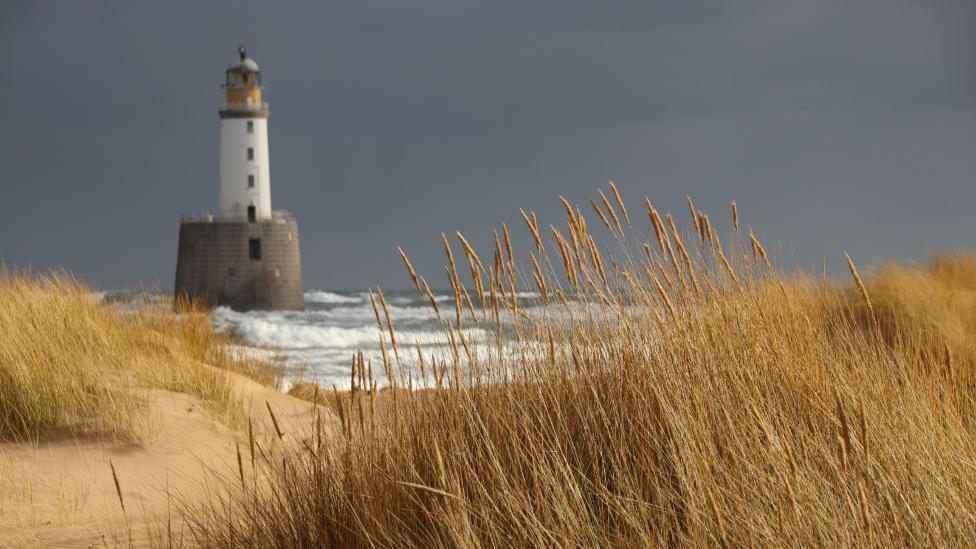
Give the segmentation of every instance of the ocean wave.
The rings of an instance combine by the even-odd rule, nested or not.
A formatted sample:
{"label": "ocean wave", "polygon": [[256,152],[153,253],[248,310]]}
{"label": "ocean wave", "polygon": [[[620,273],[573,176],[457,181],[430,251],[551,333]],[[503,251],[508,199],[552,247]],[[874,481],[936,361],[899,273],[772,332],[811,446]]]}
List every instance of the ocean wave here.
{"label": "ocean wave", "polygon": [[[387,297],[387,302],[393,305],[408,306],[416,306],[425,307],[429,306],[429,299],[426,295],[422,298],[415,295],[413,296],[401,296]],[[441,303],[453,301],[453,295],[435,295],[434,299],[436,302]]]}
{"label": "ocean wave", "polygon": [[358,296],[346,296],[327,291],[315,290],[304,291],[304,301],[309,302],[327,304],[358,304],[364,301],[362,297]]}
{"label": "ocean wave", "polygon": [[[267,348],[290,349],[348,349],[377,347],[382,333],[374,323],[365,323],[354,326],[340,326],[324,323],[317,323],[306,317],[297,322],[295,317],[277,313],[263,314],[241,313],[222,307],[215,312],[215,319],[218,331],[229,330],[243,337],[249,344]],[[397,337],[401,344],[444,345],[448,343],[447,335],[441,331],[435,330],[396,330]],[[465,337],[475,341],[486,335],[481,329],[465,330]]]}
{"label": "ocean wave", "polygon": [[259,346],[288,349],[300,348],[355,348],[360,346],[376,344],[379,338],[378,329],[374,326],[364,326],[356,328],[345,328],[333,326],[314,326],[273,322],[265,319],[248,319],[238,324],[233,328],[250,342]]}
{"label": "ocean wave", "polygon": [[[367,360],[372,360],[374,366],[382,361],[381,338],[385,340],[388,353],[392,352],[387,330],[377,327],[375,313],[367,292],[360,290],[336,292],[310,290],[304,293],[306,307],[304,311],[260,311],[238,312],[226,307],[218,307],[213,314],[216,330],[240,336],[246,345],[269,350],[284,359],[292,377],[317,381],[327,388],[334,384],[341,388],[348,385],[348,367],[351,354],[361,350]],[[439,360],[448,360],[452,352],[448,332],[440,323],[426,296],[421,299],[413,291],[396,290],[385,293],[400,352],[399,363],[405,373],[416,380],[420,379],[414,346],[419,344],[425,357],[435,357]],[[481,355],[489,351],[489,346],[478,345],[492,340],[495,328],[480,328],[472,323],[463,332],[470,352]],[[532,316],[545,314],[546,309],[536,302],[541,296],[536,292],[521,290],[518,294],[523,310],[529,310]],[[438,290],[434,296],[446,321],[452,322],[454,315],[452,295]],[[508,326],[513,320],[508,311],[502,311],[501,323]],[[383,376],[374,369],[377,379],[384,383]],[[385,312],[381,309],[379,313],[382,319]]]}
{"label": "ocean wave", "polygon": [[[253,317],[304,324],[323,324],[347,326],[363,324],[375,324],[375,313],[371,305],[368,303],[348,306],[321,308],[309,308],[304,311],[296,312],[264,311],[253,311],[247,314]],[[433,309],[428,306],[403,307],[390,304],[387,308],[395,325],[399,323],[408,323],[412,324],[435,321],[436,317]],[[385,315],[380,308],[381,318]]]}

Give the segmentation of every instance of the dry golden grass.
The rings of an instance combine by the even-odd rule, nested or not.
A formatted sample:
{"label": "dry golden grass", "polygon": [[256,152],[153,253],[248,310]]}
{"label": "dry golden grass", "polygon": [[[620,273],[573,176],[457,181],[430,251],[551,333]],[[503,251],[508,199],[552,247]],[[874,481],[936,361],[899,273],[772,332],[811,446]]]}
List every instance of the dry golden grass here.
{"label": "dry golden grass", "polygon": [[[976,259],[963,255],[939,258],[928,268],[885,267],[875,276],[861,276],[851,260],[852,285],[778,273],[752,230],[740,237],[737,207],[724,248],[714,225],[688,201],[697,235],[682,237],[668,213],[661,217],[647,200],[655,240],[648,242],[635,231],[625,238],[619,217],[629,220],[614,187],[618,213],[604,193],[592,204],[601,221],[589,226],[579,207],[565,202],[567,237],[544,243],[534,214],[522,214],[536,244],[524,271],[496,239],[493,262],[482,262],[466,240],[460,242],[473,279],[465,287],[445,237],[455,308],[437,315],[452,347],[447,357],[420,356],[421,379],[410,378],[400,365],[419,358],[384,335],[384,369],[394,375],[384,406],[377,407],[376,382],[360,362],[352,372],[353,390],[329,397],[343,424],[343,438],[327,444],[314,432],[304,445],[261,457],[257,471],[230,480],[206,507],[190,509],[195,541],[208,546],[312,547],[321,546],[741,546],[969,546],[976,537],[976,413],[973,403],[976,330]],[[515,296],[525,280],[544,295],[531,310]],[[478,325],[497,335],[486,341],[468,341],[464,329]],[[389,320],[376,313],[381,334],[390,330]],[[610,234],[595,237],[588,227],[602,227]],[[600,241],[614,245],[603,254]]]}
{"label": "dry golden grass", "polygon": [[281,375],[257,360],[242,359],[228,350],[226,337],[215,334],[208,314],[197,306],[183,303],[176,314],[171,307],[147,306],[128,313],[97,301],[87,287],[66,275],[35,276],[30,273],[15,273],[0,267],[0,440],[31,439],[50,434],[93,435],[139,442],[152,434],[152,419],[142,412],[143,389],[156,388],[191,394],[204,400],[218,416],[234,425],[244,422],[241,405],[231,392],[228,380],[203,364],[234,370],[272,384]]}
{"label": "dry golden grass", "polygon": [[[541,293],[559,296],[527,316],[514,298],[515,280],[524,278],[499,248],[487,273],[467,241],[462,240],[481,307],[474,307],[455,269],[448,269],[456,296],[455,318],[442,324],[454,345],[452,355],[422,368],[429,391],[397,391],[377,419],[375,382],[359,373],[359,390],[329,398],[342,419],[346,438],[338,444],[297,450],[264,463],[264,490],[229,490],[226,498],[195,514],[194,534],[207,545],[309,546],[326,545],[435,546],[528,545],[584,546],[670,544],[960,545],[976,536],[976,486],[973,391],[976,263],[970,255],[940,258],[928,269],[889,267],[863,281],[850,261],[855,283],[851,289],[813,278],[784,278],[774,272],[761,243],[749,232],[750,256],[733,232],[727,256],[706,216],[698,217],[700,252],[694,254],[668,220],[671,235],[655,222],[659,253],[631,254],[612,204],[601,195],[600,219],[619,244],[615,257],[602,258],[578,210],[567,206],[569,242],[555,242],[563,277],[548,263],[534,216],[523,215],[542,256],[532,255],[532,279]],[[497,326],[499,315],[509,319],[495,341],[465,342],[462,325]],[[385,367],[396,373],[398,362],[388,357]],[[410,387],[402,372],[396,385]]]}

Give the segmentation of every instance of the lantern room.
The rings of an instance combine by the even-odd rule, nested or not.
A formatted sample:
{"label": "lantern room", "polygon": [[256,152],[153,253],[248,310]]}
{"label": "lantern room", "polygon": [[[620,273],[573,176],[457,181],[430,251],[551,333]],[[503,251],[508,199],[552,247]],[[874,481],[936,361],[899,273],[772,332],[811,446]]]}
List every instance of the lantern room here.
{"label": "lantern room", "polygon": [[247,57],[246,49],[242,46],[238,48],[240,60],[227,68],[224,86],[228,105],[252,105],[258,108],[261,104],[261,74],[258,64],[252,59]]}

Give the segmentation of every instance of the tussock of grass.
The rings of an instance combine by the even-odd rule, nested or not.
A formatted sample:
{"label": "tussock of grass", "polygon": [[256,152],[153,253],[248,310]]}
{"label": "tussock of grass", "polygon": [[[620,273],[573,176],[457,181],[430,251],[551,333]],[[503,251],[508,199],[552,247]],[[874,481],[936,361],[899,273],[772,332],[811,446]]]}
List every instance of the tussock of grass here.
{"label": "tussock of grass", "polygon": [[233,424],[243,422],[243,413],[226,377],[202,363],[253,375],[262,381],[273,382],[281,376],[256,361],[242,361],[227,352],[222,336],[215,334],[209,318],[197,305],[181,304],[179,314],[161,306],[125,312],[97,301],[89,288],[66,275],[35,276],[30,273],[13,273],[4,268],[0,274],[0,440],[32,438],[57,432],[105,436],[126,440],[141,440],[150,434],[151,420],[144,411],[145,389],[163,389],[191,394],[204,400],[218,416]]}
{"label": "tussock of grass", "polygon": [[[939,258],[927,269],[888,267],[873,277],[862,277],[851,260],[852,286],[802,276],[787,278],[777,273],[762,243],[750,231],[741,235],[737,209],[727,237],[689,200],[692,222],[687,234],[645,201],[653,232],[644,242],[615,188],[592,203],[600,222],[585,219],[581,208],[565,200],[566,226],[544,230],[534,215],[522,213],[536,244],[524,268],[517,265],[505,226],[492,253],[475,252],[459,234],[460,252],[444,239],[456,308],[436,311],[453,350],[447,357],[424,357],[421,380],[409,379],[398,364],[417,357],[405,344],[384,336],[384,367],[395,386],[379,407],[376,382],[359,360],[351,392],[331,396],[343,426],[340,441],[304,445],[258,462],[257,470],[226,485],[226,495],[191,513],[193,534],[207,546],[597,546],[808,545],[960,546],[976,538],[976,409],[973,405],[975,261],[969,255]],[[541,295],[531,311],[513,295],[526,284]],[[463,328],[478,326],[498,335],[486,342],[467,341]],[[403,256],[411,279],[423,297],[428,285]],[[380,295],[376,318],[384,335],[389,330]],[[612,245],[603,248],[598,229]],[[432,389],[412,391],[421,381]]]}
{"label": "tussock of grass", "polygon": [[0,270],[0,421],[0,438],[25,437],[62,429],[122,436],[135,431],[135,413],[137,406],[131,386],[133,380],[124,374],[124,366],[134,360],[138,352],[128,323],[102,309],[84,287],[63,274],[32,279],[27,275],[17,275]]}
{"label": "tussock of grass", "polygon": [[895,265],[885,266],[871,282],[869,290],[876,305],[878,319],[886,336],[893,344],[915,346],[914,352],[924,355],[924,362],[930,364],[947,364],[954,361],[959,374],[971,372],[976,364],[976,273],[976,256],[967,252],[934,257],[926,269],[908,268]]}

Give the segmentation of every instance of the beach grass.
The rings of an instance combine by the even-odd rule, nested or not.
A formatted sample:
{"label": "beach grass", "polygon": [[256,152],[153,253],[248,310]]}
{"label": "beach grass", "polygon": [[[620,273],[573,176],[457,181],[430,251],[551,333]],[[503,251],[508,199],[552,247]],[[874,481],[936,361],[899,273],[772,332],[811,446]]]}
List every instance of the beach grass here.
{"label": "beach grass", "polygon": [[[351,390],[327,396],[341,421],[342,434],[330,440],[312,428],[302,443],[253,460],[206,505],[188,507],[193,536],[205,546],[313,547],[644,546],[961,546],[976,540],[976,376],[976,258],[965,253],[938,257],[927,267],[885,266],[867,274],[849,257],[847,282],[801,273],[784,274],[732,204],[732,219],[721,228],[688,199],[690,218],[686,232],[647,199],[645,232],[614,186],[591,202],[595,214],[585,218],[579,205],[563,200],[567,218],[547,228],[531,212],[522,214],[534,245],[518,260],[506,226],[496,233],[494,250],[475,251],[464,237],[443,240],[455,308],[435,310],[451,351],[436,357],[395,338],[381,293],[375,299],[383,352],[383,364],[354,363]],[[409,276],[422,298],[429,295],[428,284],[403,255]],[[473,326],[497,335],[471,342],[464,333]],[[515,297],[525,288],[539,293],[531,304]]]}
{"label": "beach grass", "polygon": [[226,337],[215,333],[208,313],[196,303],[179,303],[175,311],[172,304],[148,304],[129,309],[100,301],[89,287],[64,273],[38,274],[1,268],[0,277],[0,440],[31,440],[52,435],[90,435],[137,442],[152,436],[152,418],[146,415],[143,404],[148,390],[159,389],[190,394],[201,399],[220,419],[238,426],[245,424],[243,411],[221,369],[236,371],[270,384],[280,381],[281,371],[259,360],[244,358],[229,351]]}

